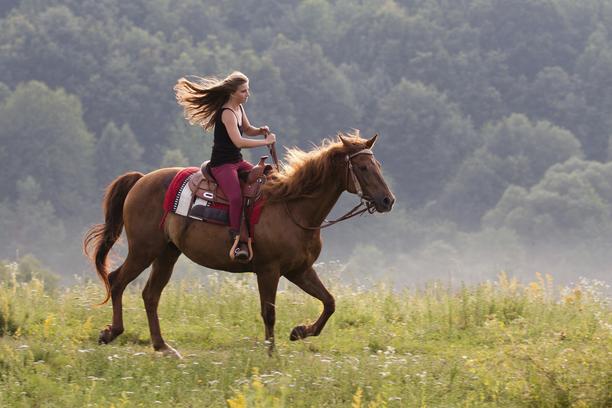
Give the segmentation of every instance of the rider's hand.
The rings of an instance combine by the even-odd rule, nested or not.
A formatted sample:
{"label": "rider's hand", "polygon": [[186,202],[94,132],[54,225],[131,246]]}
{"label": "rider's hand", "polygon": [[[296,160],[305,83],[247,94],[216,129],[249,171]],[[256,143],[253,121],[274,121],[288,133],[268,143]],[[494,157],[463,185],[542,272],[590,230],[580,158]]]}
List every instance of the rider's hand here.
{"label": "rider's hand", "polygon": [[262,126],[259,129],[262,135],[266,135],[270,133],[270,130],[268,126],[266,125]]}
{"label": "rider's hand", "polygon": [[265,142],[266,140],[267,144],[270,144],[275,143],[276,139],[276,137],[274,133],[267,133],[265,138]]}

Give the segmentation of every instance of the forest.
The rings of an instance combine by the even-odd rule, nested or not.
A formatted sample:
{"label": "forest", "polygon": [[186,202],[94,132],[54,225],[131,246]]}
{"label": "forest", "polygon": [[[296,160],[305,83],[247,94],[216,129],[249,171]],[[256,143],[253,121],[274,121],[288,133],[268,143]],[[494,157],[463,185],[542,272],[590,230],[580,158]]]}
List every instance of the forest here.
{"label": "forest", "polygon": [[[363,136],[380,135],[374,151],[398,200],[393,212],[350,220],[325,232],[322,262],[339,262],[347,279],[363,282],[383,278],[404,285],[438,279],[451,284],[489,279],[502,271],[517,277],[531,277],[537,272],[553,274],[559,283],[574,280],[581,275],[604,280],[610,271],[612,232],[612,57],[612,0],[335,0],[218,0],[3,0],[0,9],[0,260],[17,261],[26,256],[68,281],[75,275],[95,277],[81,252],[82,233],[92,224],[102,222],[101,201],[107,183],[126,171],[148,172],[161,167],[198,165],[210,156],[212,135],[186,122],[171,90],[179,77],[193,75],[222,77],[237,69],[249,76],[252,95],[246,107],[251,123],[269,126],[277,135],[279,148],[297,146],[306,150],[339,133],[359,129]],[[331,217],[353,206],[358,199],[346,193]],[[265,150],[248,152],[254,161]]]}

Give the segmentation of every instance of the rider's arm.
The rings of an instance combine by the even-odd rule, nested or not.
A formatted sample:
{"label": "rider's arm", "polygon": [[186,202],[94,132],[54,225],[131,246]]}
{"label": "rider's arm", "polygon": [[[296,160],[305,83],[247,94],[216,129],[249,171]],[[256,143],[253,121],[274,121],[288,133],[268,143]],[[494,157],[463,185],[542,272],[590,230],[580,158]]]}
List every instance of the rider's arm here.
{"label": "rider's arm", "polygon": [[243,130],[246,135],[251,136],[264,135],[270,131],[267,127],[262,127],[258,128],[251,125],[246,114],[246,110],[242,109],[242,118]]}
{"label": "rider's arm", "polygon": [[273,137],[270,136],[273,134],[268,134],[264,140],[259,140],[243,138],[240,134],[236,117],[230,110],[224,110],[222,113],[222,120],[228,132],[230,138],[236,147],[241,148],[251,148],[256,147],[265,146],[273,142]]}

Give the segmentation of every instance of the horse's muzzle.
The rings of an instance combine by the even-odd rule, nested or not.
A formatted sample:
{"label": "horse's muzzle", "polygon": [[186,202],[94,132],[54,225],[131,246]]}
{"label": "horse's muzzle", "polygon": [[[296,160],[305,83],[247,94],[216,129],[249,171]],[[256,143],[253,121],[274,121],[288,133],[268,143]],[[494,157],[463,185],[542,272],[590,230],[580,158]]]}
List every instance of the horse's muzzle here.
{"label": "horse's muzzle", "polygon": [[376,211],[382,213],[391,211],[392,208],[395,201],[395,197],[391,194],[392,195],[386,195],[375,198],[373,201]]}

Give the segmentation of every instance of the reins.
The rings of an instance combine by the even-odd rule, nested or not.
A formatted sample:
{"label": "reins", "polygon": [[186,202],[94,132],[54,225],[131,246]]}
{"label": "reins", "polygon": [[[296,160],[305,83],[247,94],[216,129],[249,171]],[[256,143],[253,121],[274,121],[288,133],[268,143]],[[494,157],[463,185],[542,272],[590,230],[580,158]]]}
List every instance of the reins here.
{"label": "reins", "polygon": [[[373,152],[369,149],[364,149],[350,155],[346,154],[347,170],[347,187],[349,179],[351,176],[356,190],[356,194],[360,197],[360,203],[343,215],[335,220],[325,220],[323,224],[317,227],[305,226],[297,221],[289,209],[287,202],[284,202],[285,209],[291,220],[298,226],[306,230],[318,230],[329,227],[345,220],[367,212],[371,214],[377,210],[368,198],[364,196],[361,186],[354,172],[351,160],[354,157],[361,154],[373,155]],[[273,154],[271,150],[275,147],[273,143],[270,147],[270,150],[278,170],[278,165],[275,159],[275,150]],[[365,206],[365,208],[358,210],[361,206]]]}
{"label": "reins", "polygon": [[275,143],[271,143],[273,144],[268,145],[268,148],[273,161],[275,167],[277,171],[280,171],[279,164],[277,157],[276,149],[275,147]]}
{"label": "reins", "polygon": [[[335,224],[358,215],[360,215],[367,211],[367,212],[372,213],[376,211],[372,204],[362,199],[360,203],[348,212],[342,216],[335,220],[330,221],[326,220],[324,222],[321,226],[315,227],[305,226],[300,223],[295,219],[290,211],[286,201],[284,204],[286,211],[290,218],[295,224],[303,229],[308,230],[318,230],[329,227]],[[358,211],[356,210],[365,204],[366,208],[364,208]]]}

